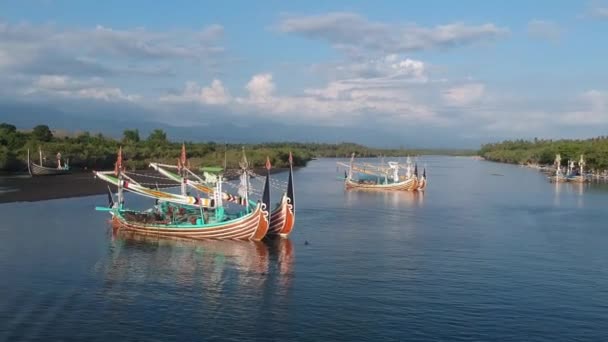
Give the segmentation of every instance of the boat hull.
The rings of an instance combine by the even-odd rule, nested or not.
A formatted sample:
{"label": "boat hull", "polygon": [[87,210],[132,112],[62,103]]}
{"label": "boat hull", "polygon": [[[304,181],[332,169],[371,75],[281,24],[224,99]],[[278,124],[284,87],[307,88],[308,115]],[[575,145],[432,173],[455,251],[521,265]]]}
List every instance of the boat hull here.
{"label": "boat hull", "polygon": [[[418,179],[415,177],[404,181],[390,184],[371,184],[359,183],[346,178],[345,185],[346,189],[351,190],[359,190],[382,191],[419,191],[419,184]],[[426,187],[426,181],[424,185]]]}
{"label": "boat hull", "polygon": [[143,234],[170,237],[177,237],[193,239],[234,239],[260,241],[266,236],[269,226],[268,213],[260,203],[253,212],[240,218],[220,223],[209,225],[182,225],[160,224],[151,224],[134,221],[126,219],[120,212],[113,212],[112,223],[117,228]]}
{"label": "boat hull", "polygon": [[69,174],[71,170],[62,168],[60,169],[41,166],[33,163],[30,163],[29,168],[30,174],[33,176],[43,176],[58,175]]}
{"label": "boat hull", "polygon": [[271,213],[270,220],[270,226],[268,232],[268,236],[281,236],[286,237],[292,232],[295,221],[295,214],[293,210],[293,206],[289,197],[283,196],[282,200],[278,207]]}
{"label": "boat hull", "polygon": [[425,191],[427,183],[426,179],[427,178],[423,177],[418,180],[418,186],[417,191],[421,191],[421,192]]}

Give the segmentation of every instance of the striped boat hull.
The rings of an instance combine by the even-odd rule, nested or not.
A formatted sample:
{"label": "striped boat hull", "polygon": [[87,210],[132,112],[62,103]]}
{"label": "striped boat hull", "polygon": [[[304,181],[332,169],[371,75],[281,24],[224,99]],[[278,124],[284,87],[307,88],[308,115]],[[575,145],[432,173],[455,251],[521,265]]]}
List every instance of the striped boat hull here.
{"label": "striped boat hull", "polygon": [[294,213],[290,198],[286,196],[283,196],[282,200],[278,207],[271,213],[270,222],[270,226],[268,231],[268,235],[273,236],[281,236],[285,237],[289,235],[293,229],[295,221],[295,213]]}
{"label": "striped boat hull", "polygon": [[261,241],[266,235],[269,227],[268,212],[263,208],[262,204],[258,204],[255,210],[251,213],[240,218],[214,225],[206,226],[199,226],[193,225],[189,227],[155,224],[148,224],[126,220],[123,216],[118,213],[113,213],[113,224],[119,228],[143,234],[170,237],[177,237],[195,239],[235,239]]}
{"label": "striped boat hull", "polygon": [[424,191],[426,187],[427,183],[426,179],[427,178],[423,177],[419,179],[418,183],[418,187],[417,191]]}
{"label": "striped boat hull", "polygon": [[346,178],[345,185],[346,189],[360,190],[383,191],[418,191],[419,187],[418,178],[414,177],[404,181],[391,184],[361,184]]}

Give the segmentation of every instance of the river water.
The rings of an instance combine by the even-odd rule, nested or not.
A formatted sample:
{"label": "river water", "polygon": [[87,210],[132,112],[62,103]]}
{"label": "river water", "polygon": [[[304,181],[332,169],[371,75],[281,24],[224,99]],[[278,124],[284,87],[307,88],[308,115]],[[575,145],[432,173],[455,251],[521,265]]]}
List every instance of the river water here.
{"label": "river water", "polygon": [[187,340],[276,341],[602,341],[608,341],[608,188],[601,185],[551,184],[535,170],[465,158],[428,156],[419,163],[427,165],[429,182],[426,194],[345,192],[334,160],[316,160],[295,172],[297,214],[295,230],[290,238],[259,243],[226,241],[193,242],[151,239],[111,232],[106,213],[94,212],[94,206],[106,204],[106,195],[33,202],[0,204],[0,341],[183,341]]}

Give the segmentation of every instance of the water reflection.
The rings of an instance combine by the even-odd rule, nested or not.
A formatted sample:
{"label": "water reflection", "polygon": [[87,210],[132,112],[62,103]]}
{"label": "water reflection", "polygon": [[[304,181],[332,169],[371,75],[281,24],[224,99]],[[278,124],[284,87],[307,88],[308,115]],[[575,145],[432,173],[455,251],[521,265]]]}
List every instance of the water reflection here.
{"label": "water reflection", "polygon": [[583,208],[585,204],[584,200],[585,198],[585,192],[590,190],[596,185],[588,183],[562,183],[557,182],[553,183],[554,189],[554,206],[561,206],[562,197],[566,196],[575,197],[576,199],[576,203],[578,208]]}
{"label": "water reflection", "polygon": [[105,269],[105,283],[106,295],[111,296],[113,292],[120,291],[124,285],[141,285],[153,283],[172,288],[178,293],[190,289],[204,300],[208,307],[221,307],[222,298],[230,295],[246,293],[257,294],[264,292],[266,288],[272,287],[275,296],[288,294],[292,284],[294,253],[292,242],[287,239],[280,239],[260,242],[227,240],[209,240],[201,241],[145,236],[128,232],[112,230],[112,237]]}
{"label": "water reflection", "polygon": [[355,191],[351,190],[349,191],[345,191],[346,204],[350,206],[357,206],[366,201],[371,200],[377,203],[377,202],[382,201],[381,203],[388,207],[400,208],[405,207],[422,207],[424,204],[424,192],[389,191]]}

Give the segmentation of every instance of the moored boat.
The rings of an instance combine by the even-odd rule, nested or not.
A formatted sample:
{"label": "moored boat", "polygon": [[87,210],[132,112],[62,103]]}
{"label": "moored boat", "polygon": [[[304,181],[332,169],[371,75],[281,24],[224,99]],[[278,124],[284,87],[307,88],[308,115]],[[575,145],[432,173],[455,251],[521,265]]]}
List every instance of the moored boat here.
{"label": "moored boat", "polygon": [[[182,185],[182,192],[185,192],[185,185],[203,193],[210,194],[214,192],[213,184],[217,184],[218,180],[223,176],[216,174],[223,168],[211,167],[200,168],[205,172],[204,179],[184,166],[180,167],[178,161],[178,166],[156,163],[151,163],[150,166],[164,176],[173,181]],[[271,212],[268,233],[269,236],[279,236],[286,237],[292,232],[295,224],[295,211],[293,175],[293,157],[290,151],[289,158],[289,175],[286,192],[281,197],[280,201]],[[242,159],[239,163],[240,167],[240,182],[238,194],[232,194],[222,190],[221,194],[222,200],[242,205],[249,203],[256,203],[249,200],[249,176],[251,172],[244,150]],[[270,163],[268,159],[266,164],[267,172],[266,179],[270,180]],[[267,198],[270,198],[270,184],[265,184],[265,188],[268,192]],[[184,144],[182,147],[182,156],[186,155]]]}
{"label": "moored boat", "polygon": [[[347,167],[348,171],[346,172],[344,181],[346,189],[361,190],[400,191],[425,191],[427,184],[426,169],[424,169],[422,175],[418,176],[418,169],[417,165],[412,166],[411,160],[408,156],[405,168],[404,168],[396,162],[388,162],[388,167],[383,164],[379,165],[375,165],[367,163],[359,164],[354,164],[354,153],[353,153],[349,164],[339,163],[339,165]],[[405,175],[401,175],[399,171],[405,169]]]}
{"label": "moored boat", "polygon": [[69,163],[66,159],[66,162],[62,164],[61,153],[57,153],[56,157],[57,165],[56,167],[52,167],[44,166],[44,159],[42,155],[42,151],[39,147],[39,164],[34,163],[30,158],[30,152],[28,148],[27,153],[27,158],[28,172],[33,176],[61,175],[70,173]]}
{"label": "moored boat", "polygon": [[[112,223],[116,228],[151,235],[180,237],[194,239],[241,239],[259,241],[266,236],[269,226],[269,198],[264,197],[253,206],[248,203],[243,211],[228,213],[223,205],[221,185],[222,181],[221,176],[210,198],[204,199],[183,194],[179,195],[148,188],[138,183],[125,174],[122,165],[122,149],[119,149],[113,177],[107,172],[94,172],[99,178],[117,186],[117,199],[116,203],[110,193],[108,208],[97,208],[98,210],[109,211],[112,216]],[[128,210],[124,205],[123,191],[129,191],[136,194],[156,199],[156,205],[152,208],[144,211]],[[185,155],[182,160],[185,166]]]}

